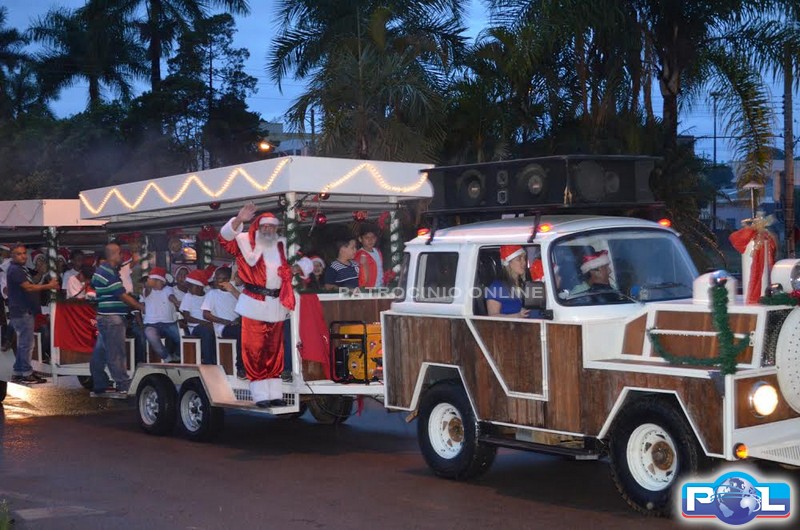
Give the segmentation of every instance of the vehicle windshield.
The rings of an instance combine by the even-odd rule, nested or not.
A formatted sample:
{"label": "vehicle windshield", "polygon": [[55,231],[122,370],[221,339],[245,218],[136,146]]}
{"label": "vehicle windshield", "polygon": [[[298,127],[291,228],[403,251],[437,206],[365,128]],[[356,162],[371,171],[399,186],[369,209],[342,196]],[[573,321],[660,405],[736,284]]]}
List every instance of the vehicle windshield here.
{"label": "vehicle windshield", "polygon": [[563,305],[578,306],[588,305],[634,303],[638,302],[672,300],[692,297],[692,284],[698,273],[687,252],[677,236],[668,231],[653,229],[620,229],[585,233],[560,239],[551,248],[551,260],[558,302]]}

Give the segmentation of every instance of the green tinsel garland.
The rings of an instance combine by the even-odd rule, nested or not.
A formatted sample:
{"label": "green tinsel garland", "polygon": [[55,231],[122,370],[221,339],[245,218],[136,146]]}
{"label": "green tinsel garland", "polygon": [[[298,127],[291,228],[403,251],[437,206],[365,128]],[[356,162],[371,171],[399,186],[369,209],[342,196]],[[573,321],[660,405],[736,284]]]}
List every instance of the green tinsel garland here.
{"label": "green tinsel garland", "polygon": [[661,344],[658,336],[648,330],[647,334],[657,354],[670,363],[700,366],[720,366],[720,372],[724,375],[737,373],[737,356],[749,346],[750,337],[744,337],[736,343],[735,338],[730,326],[727,308],[728,302],[728,293],[725,286],[713,286],[711,290],[712,298],[712,317],[714,326],[717,331],[717,335],[719,347],[719,356],[711,358],[701,358],[690,356],[675,355],[665,350]]}
{"label": "green tinsel garland", "polygon": [[759,299],[759,304],[764,305],[777,305],[796,306],[800,301],[796,298],[787,293],[783,292],[779,292],[769,296],[765,296]]}

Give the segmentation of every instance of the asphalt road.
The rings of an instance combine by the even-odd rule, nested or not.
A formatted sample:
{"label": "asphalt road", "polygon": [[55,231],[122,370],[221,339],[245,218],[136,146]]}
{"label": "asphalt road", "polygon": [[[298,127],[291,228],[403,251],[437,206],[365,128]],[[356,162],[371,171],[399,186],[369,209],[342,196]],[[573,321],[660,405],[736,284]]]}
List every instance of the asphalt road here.
{"label": "asphalt road", "polygon": [[225,430],[213,444],[192,443],[178,436],[154,437],[139,431],[133,402],[92,399],[74,383],[72,388],[48,386],[32,390],[9,384],[9,395],[0,410],[0,502],[5,498],[16,521],[15,529],[180,529],[433,528],[437,529],[498,528],[586,529],[592,528],[660,530],[679,526],[670,520],[644,518],[630,511],[614,489],[605,462],[578,462],[514,451],[501,451],[491,471],[473,482],[450,482],[431,475],[416,446],[416,423],[406,424],[403,415],[386,413],[378,403],[369,402],[362,414],[339,426],[319,425],[308,415],[298,420],[267,419],[240,413],[227,413]]}

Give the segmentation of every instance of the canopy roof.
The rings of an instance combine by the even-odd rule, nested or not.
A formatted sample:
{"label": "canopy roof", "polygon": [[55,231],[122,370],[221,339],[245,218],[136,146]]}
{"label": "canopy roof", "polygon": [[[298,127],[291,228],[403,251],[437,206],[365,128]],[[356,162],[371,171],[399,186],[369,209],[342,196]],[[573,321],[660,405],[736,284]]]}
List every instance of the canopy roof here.
{"label": "canopy roof", "polygon": [[103,221],[87,220],[81,219],[80,204],[79,199],[43,199],[39,200],[5,201],[0,201],[0,228],[19,228],[56,226],[61,227],[80,227],[103,226]]}
{"label": "canopy roof", "polygon": [[84,219],[103,219],[122,223],[158,217],[213,214],[215,210],[232,211],[251,200],[263,208],[277,207],[278,197],[290,192],[309,194],[330,193],[325,208],[335,208],[338,203],[342,208],[363,207],[386,207],[390,197],[400,201],[432,197],[433,191],[425,172],[433,165],[423,164],[313,157],[279,157],[278,158],[197,172],[84,191],[80,193],[81,215]]}

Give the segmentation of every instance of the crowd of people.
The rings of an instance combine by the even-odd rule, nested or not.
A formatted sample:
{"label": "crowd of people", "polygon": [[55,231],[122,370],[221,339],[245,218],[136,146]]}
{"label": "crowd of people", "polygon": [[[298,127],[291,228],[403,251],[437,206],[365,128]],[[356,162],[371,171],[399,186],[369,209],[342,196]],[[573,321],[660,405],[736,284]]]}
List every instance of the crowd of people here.
{"label": "crowd of people", "polygon": [[93,397],[126,398],[130,382],[127,369],[126,336],[134,339],[136,363],[146,361],[147,345],[164,363],[179,362],[181,337],[199,338],[201,363],[216,364],[217,339],[236,339],[236,375],[250,381],[255,403],[261,406],[279,406],[283,403],[280,382],[291,378],[288,314],[294,307],[280,291],[285,284],[292,290],[292,277],[297,277],[300,290],[321,292],[385,286],[384,261],[378,246],[381,234],[376,226],[362,222],[357,233],[336,238],[334,258],[328,264],[317,254],[299,255],[290,267],[284,239],[279,237],[280,223],[271,213],[259,216],[250,244],[237,241],[243,225],[255,215],[254,206],[250,205],[221,229],[220,242],[236,261],[229,266],[190,270],[187,266],[178,266],[171,275],[159,265],[143,271],[135,254],[113,241],[105,245],[101,255],[78,250],[58,250],[55,271],[49,266],[46,251],[19,244],[0,246],[0,289],[5,303],[0,304],[2,348],[15,350],[14,381],[31,384],[46,381],[31,368],[35,332],[42,333],[43,360],[48,360],[50,340],[48,315],[53,294],[63,300],[87,300],[96,305],[97,336],[90,364]]}

